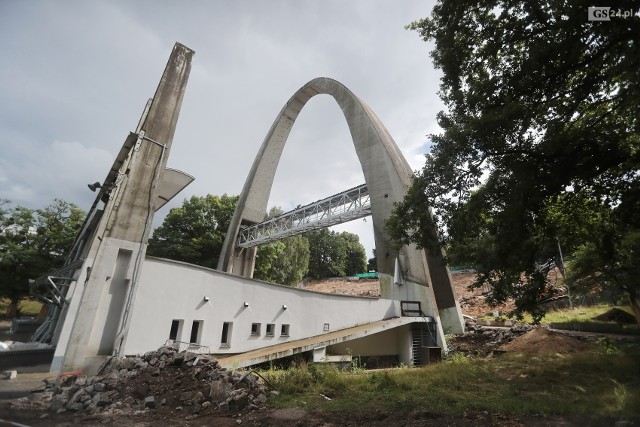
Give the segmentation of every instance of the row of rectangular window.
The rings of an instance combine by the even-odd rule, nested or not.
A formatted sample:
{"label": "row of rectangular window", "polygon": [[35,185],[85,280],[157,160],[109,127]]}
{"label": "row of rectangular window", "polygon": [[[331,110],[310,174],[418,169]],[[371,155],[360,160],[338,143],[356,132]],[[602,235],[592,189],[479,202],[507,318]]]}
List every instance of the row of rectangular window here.
{"label": "row of rectangular window", "polygon": [[[190,343],[199,343],[202,330],[203,320],[197,320],[193,321],[190,334]],[[171,325],[169,337],[170,340],[176,341],[178,336],[182,335],[183,320],[173,320]]]}
{"label": "row of rectangular window", "polygon": [[[261,335],[261,323],[252,323],[251,330],[251,336],[257,336]],[[266,331],[265,336],[275,336],[275,329],[276,325],[268,323],[266,326]],[[290,326],[289,324],[281,324],[280,336],[289,336],[289,332]]]}
{"label": "row of rectangular window", "polygon": [[[197,320],[192,323],[190,335],[190,343],[199,344],[200,342],[203,320]],[[176,341],[181,334],[184,320],[173,320],[171,325],[169,337],[170,340]],[[221,344],[227,346],[230,344],[233,322],[224,322],[223,324],[221,338]],[[251,330],[251,335],[256,336],[261,335],[261,323],[252,323]],[[274,336],[275,334],[276,324],[266,324],[266,336]],[[289,336],[290,326],[289,324],[281,324],[280,336]]]}

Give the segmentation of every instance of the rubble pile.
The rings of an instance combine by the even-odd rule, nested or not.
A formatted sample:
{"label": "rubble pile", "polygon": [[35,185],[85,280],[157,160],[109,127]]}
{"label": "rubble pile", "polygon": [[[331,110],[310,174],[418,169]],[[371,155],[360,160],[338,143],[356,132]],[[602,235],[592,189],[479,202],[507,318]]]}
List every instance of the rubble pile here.
{"label": "rubble pile", "polygon": [[188,352],[178,352],[170,347],[162,347],[158,350],[146,353],[141,357],[129,357],[121,359],[113,359],[101,375],[89,378],[82,376],[72,376],[60,379],[49,387],[49,410],[59,412],[69,411],[81,414],[112,414],[117,415],[140,414],[150,410],[171,411],[182,411],[192,415],[214,411],[238,411],[263,407],[266,402],[269,391],[262,381],[250,372],[234,372],[220,367],[216,359],[210,356]]}
{"label": "rubble pile", "polygon": [[457,352],[478,356],[485,356],[497,350],[502,346],[510,342],[534,328],[531,325],[518,323],[510,328],[489,328],[478,325],[472,318],[465,319],[466,331],[464,335],[453,337],[450,341],[451,350]]}

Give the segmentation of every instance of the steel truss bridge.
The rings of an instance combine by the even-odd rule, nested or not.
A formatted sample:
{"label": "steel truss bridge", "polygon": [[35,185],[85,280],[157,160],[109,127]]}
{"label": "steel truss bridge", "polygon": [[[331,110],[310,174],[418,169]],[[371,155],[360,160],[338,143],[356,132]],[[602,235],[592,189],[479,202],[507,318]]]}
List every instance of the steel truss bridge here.
{"label": "steel truss bridge", "polygon": [[366,184],[363,184],[313,203],[300,207],[276,217],[267,220],[241,229],[238,236],[237,246],[247,248],[264,244],[313,230],[324,228],[343,223],[371,215],[371,209],[370,196]]}

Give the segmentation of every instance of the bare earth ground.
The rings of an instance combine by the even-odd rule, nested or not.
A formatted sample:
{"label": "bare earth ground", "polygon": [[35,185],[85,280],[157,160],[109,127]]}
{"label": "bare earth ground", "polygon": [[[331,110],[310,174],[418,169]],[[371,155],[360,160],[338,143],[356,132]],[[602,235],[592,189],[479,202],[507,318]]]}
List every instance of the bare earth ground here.
{"label": "bare earth ground", "polygon": [[149,411],[137,415],[121,416],[76,416],[65,414],[50,414],[37,411],[14,411],[0,410],[0,425],[13,425],[3,423],[3,419],[35,427],[42,426],[122,426],[145,427],[168,426],[199,426],[234,427],[240,426],[265,427],[269,426],[280,427],[331,427],[354,426],[395,427],[425,427],[459,426],[464,427],[487,426],[509,427],[522,426],[593,427],[605,425],[615,425],[615,420],[602,424],[603,420],[568,420],[561,417],[516,417],[482,411],[468,410],[463,417],[440,417],[428,412],[416,412],[384,413],[380,411],[369,413],[337,413],[329,414],[315,413],[301,408],[270,410],[266,409],[237,414],[232,416],[206,415],[190,418],[180,415]]}

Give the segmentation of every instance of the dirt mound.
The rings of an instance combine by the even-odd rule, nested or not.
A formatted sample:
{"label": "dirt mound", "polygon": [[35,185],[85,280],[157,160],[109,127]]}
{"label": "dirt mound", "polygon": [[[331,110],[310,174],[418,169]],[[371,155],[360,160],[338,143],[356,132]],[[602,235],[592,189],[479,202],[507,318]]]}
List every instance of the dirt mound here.
{"label": "dirt mound", "polygon": [[503,351],[534,354],[572,353],[586,351],[589,347],[589,345],[575,338],[559,333],[551,331],[543,327],[538,327],[520,336],[509,343],[500,347]]}
{"label": "dirt mound", "polygon": [[622,324],[632,324],[636,323],[635,317],[625,311],[618,308],[613,308],[604,313],[594,317],[593,320],[614,322]]}

